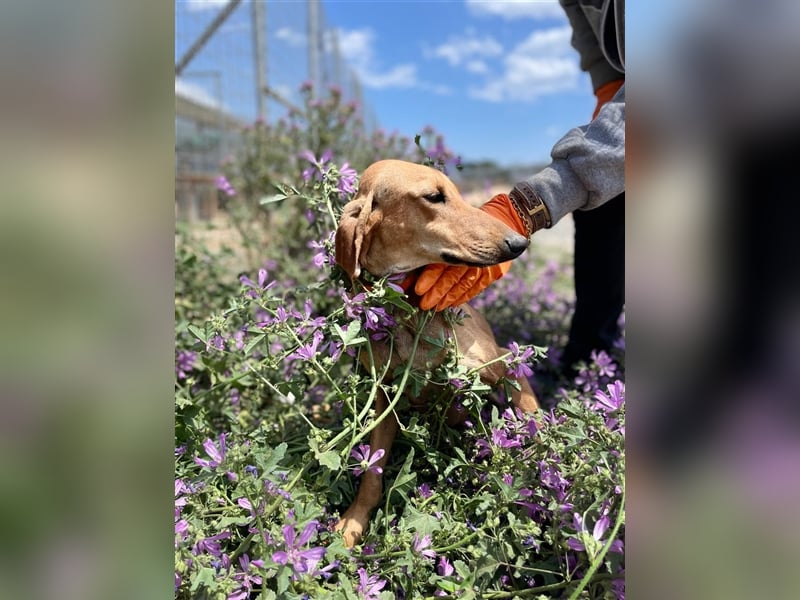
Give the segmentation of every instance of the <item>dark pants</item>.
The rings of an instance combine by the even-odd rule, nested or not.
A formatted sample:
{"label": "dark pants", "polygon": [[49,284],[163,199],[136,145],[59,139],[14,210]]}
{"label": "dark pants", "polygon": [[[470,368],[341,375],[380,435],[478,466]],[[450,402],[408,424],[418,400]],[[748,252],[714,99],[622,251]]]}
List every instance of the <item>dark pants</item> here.
{"label": "dark pants", "polygon": [[624,193],[593,210],[573,212],[575,229],[574,272],[576,302],[567,345],[562,356],[562,368],[569,376],[576,361],[587,360],[592,350],[609,350],[620,334],[618,322],[624,303],[625,235],[625,210]]}

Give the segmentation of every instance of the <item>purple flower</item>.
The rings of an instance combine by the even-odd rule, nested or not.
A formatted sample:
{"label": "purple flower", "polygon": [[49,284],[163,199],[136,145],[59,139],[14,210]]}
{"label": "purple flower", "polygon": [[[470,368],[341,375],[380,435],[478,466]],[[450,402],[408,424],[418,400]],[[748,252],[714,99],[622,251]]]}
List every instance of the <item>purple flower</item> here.
{"label": "purple flower", "polygon": [[326,150],[318,160],[310,150],[306,150],[299,153],[299,157],[304,159],[313,165],[302,172],[302,176],[305,182],[309,182],[313,178],[318,181],[322,181],[322,176],[326,174],[330,167],[325,165],[330,161],[332,154],[332,150]]}
{"label": "purple flower", "polygon": [[378,600],[380,592],[385,586],[387,582],[384,580],[379,579],[378,575],[368,575],[364,568],[359,568],[357,571],[359,578],[359,584],[356,588],[356,592],[361,594],[365,600]]}
{"label": "purple flower", "polygon": [[317,531],[318,523],[315,519],[307,524],[300,535],[296,536],[294,525],[285,525],[282,529],[286,550],[273,553],[272,560],[277,563],[283,565],[289,564],[298,575],[312,572],[317,563],[324,557],[327,550],[323,547],[318,547],[306,549],[302,549],[311,539]]}
{"label": "purple flower", "polygon": [[262,579],[259,575],[250,575],[250,566],[252,565],[263,569],[263,561],[259,560],[250,561],[248,554],[244,554],[238,558],[242,570],[235,573],[232,578],[240,583],[240,587],[233,593],[228,596],[228,600],[244,600],[250,597],[253,588],[253,584],[262,585]]}
{"label": "purple flower", "polygon": [[323,335],[322,331],[316,330],[313,335],[312,341],[308,344],[302,345],[286,357],[287,360],[300,360],[307,361],[311,360],[316,356],[319,344],[322,341]]}
{"label": "purple flower", "polygon": [[437,566],[437,570],[440,576],[451,576],[454,572],[454,568],[452,564],[448,560],[445,556],[441,556],[439,562]]}
{"label": "purple flower", "polygon": [[[579,538],[569,538],[567,544],[572,550],[579,551],[585,551],[586,547],[584,543],[581,539],[588,541],[588,528],[585,527],[583,519],[579,513],[573,513],[573,524]],[[604,543],[603,538],[610,524],[610,518],[604,513],[594,525],[591,536],[598,544],[603,545]],[[610,552],[623,553],[623,546],[621,540],[614,540],[609,548]]]}
{"label": "purple flower", "polygon": [[[625,581],[624,576],[620,578],[612,580],[611,585],[612,591],[615,595],[617,600],[625,600]],[[625,572],[623,572],[619,574],[621,575]]]}
{"label": "purple flower", "polygon": [[206,344],[206,351],[210,350],[212,347],[218,349],[216,350],[223,351],[225,348],[225,341],[223,337],[219,335],[215,335],[209,339]]}
{"label": "purple flower", "polygon": [[566,496],[566,489],[570,486],[570,482],[563,477],[559,469],[554,465],[549,465],[544,461],[539,461],[540,477],[542,483],[545,487],[554,491],[556,498],[559,502],[563,501]]}
{"label": "purple flower", "polygon": [[250,513],[251,517],[255,517],[263,513],[265,506],[265,501],[263,500],[260,502],[257,510],[254,510],[251,502],[246,498],[242,497],[237,500],[237,504],[243,508],[245,508]]}
{"label": "purple flower", "polygon": [[528,347],[522,350],[516,342],[512,342],[508,345],[511,352],[511,357],[506,359],[507,375],[514,378],[529,377],[533,375],[533,371],[526,363],[534,353],[534,348]]}
{"label": "purple flower", "polygon": [[206,439],[203,444],[203,446],[210,460],[195,457],[193,461],[202,466],[213,469],[219,466],[224,462],[226,453],[226,434],[224,433],[219,436],[219,447],[217,447],[211,439]]}
{"label": "purple flower", "polygon": [[483,438],[477,440],[475,445],[479,450],[476,455],[477,459],[494,454],[494,448],[501,448],[505,449],[521,447],[522,443],[518,436],[512,436],[503,428],[491,428],[491,442]]}
{"label": "purple flower", "polygon": [[194,555],[198,555],[202,553],[207,553],[217,558],[221,557],[222,553],[220,541],[231,537],[230,532],[226,531],[213,536],[200,540],[193,545],[192,552]]}
{"label": "purple flower", "polygon": [[615,375],[617,368],[610,356],[603,351],[592,351],[590,364],[580,369],[574,381],[576,386],[585,392],[590,392],[597,389]]}
{"label": "purple flower", "polygon": [[625,385],[622,381],[617,380],[607,385],[608,395],[600,390],[595,392],[594,397],[597,401],[593,405],[594,408],[607,412],[612,412],[620,409],[624,402],[625,392]]}
{"label": "purple flower", "polygon": [[311,318],[313,306],[311,300],[306,300],[304,304],[304,310],[303,314],[296,311],[292,311],[293,315],[298,319],[302,321],[302,324],[298,326],[297,331],[298,335],[303,336],[310,330],[314,330],[324,326],[327,321],[326,317],[322,316]]}
{"label": "purple flower", "polygon": [[231,184],[224,175],[219,175],[215,180],[215,184],[218,189],[230,197],[236,195],[236,191]]}
{"label": "purple flower", "polygon": [[595,352],[597,351],[592,351],[590,356],[592,360],[598,368],[598,375],[601,377],[613,377],[616,371],[616,366],[613,361],[613,360],[605,351]]}
{"label": "purple flower", "polygon": [[419,494],[422,498],[426,499],[431,497],[433,493],[428,483],[422,483],[417,489]]}
{"label": "purple flower", "polygon": [[431,543],[431,535],[426,535],[421,538],[416,533],[413,540],[413,550],[426,558],[435,559],[437,555],[435,551],[430,547]]}
{"label": "purple flower", "polygon": [[365,312],[365,327],[367,330],[377,332],[377,335],[370,336],[374,340],[384,336],[390,329],[396,326],[396,322],[394,318],[386,312],[385,308],[379,307],[367,306]]}
{"label": "purple flower", "polygon": [[[535,518],[536,514],[540,512],[544,514],[545,510],[540,504],[528,501],[518,500],[513,503],[525,507],[529,518]],[[521,488],[519,491],[520,496],[531,499],[534,494],[533,491],[528,488]]]}
{"label": "purple flower", "polygon": [[340,181],[339,179],[338,188],[341,196],[344,197],[348,194],[353,194],[356,190],[356,180],[357,174],[355,170],[349,166],[349,162],[345,162],[339,169]]}
{"label": "purple flower", "polygon": [[312,264],[319,269],[323,268],[326,264],[328,253],[324,243],[313,240],[308,243],[309,248],[316,251],[312,259]]}
{"label": "purple flower", "polygon": [[506,449],[510,448],[521,447],[521,443],[518,439],[510,437],[507,431],[503,428],[491,429],[492,435],[492,442],[495,446]]}
{"label": "purple flower", "polygon": [[189,523],[185,519],[181,519],[175,522],[175,545],[177,549],[179,541],[185,540],[189,534]]}
{"label": "purple flower", "polygon": [[376,474],[382,474],[383,468],[375,464],[383,457],[385,453],[384,449],[379,449],[372,454],[369,444],[361,444],[356,448],[352,449],[350,456],[359,461],[359,465],[354,468],[354,475],[359,476],[366,471],[370,471]]}
{"label": "purple flower", "polygon": [[181,350],[177,352],[176,363],[176,375],[179,380],[186,378],[188,373],[193,369],[197,356],[195,352]]}
{"label": "purple flower", "polygon": [[364,303],[366,299],[366,294],[362,292],[356,295],[351,298],[346,292],[343,292],[341,296],[344,304],[347,316],[351,319],[356,319],[364,312]]}
{"label": "purple flower", "polygon": [[255,283],[246,275],[241,275],[239,279],[241,283],[247,287],[252,288],[248,291],[248,295],[252,298],[258,297],[258,292],[272,288],[277,282],[273,281],[266,283],[268,276],[268,270],[261,268],[258,272],[257,283]]}
{"label": "purple flower", "polygon": [[286,500],[290,501],[292,500],[291,493],[281,488],[270,480],[265,480],[264,487],[266,493],[272,496],[280,496]]}

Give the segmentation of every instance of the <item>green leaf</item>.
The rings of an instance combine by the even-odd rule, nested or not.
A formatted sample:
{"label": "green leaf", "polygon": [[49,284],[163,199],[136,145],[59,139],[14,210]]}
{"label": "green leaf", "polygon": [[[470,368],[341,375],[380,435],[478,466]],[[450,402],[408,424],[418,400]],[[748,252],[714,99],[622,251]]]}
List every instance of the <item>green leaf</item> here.
{"label": "green leaf", "polygon": [[287,591],[289,586],[291,573],[291,569],[285,566],[279,569],[277,579],[277,590],[278,594],[282,594]]}
{"label": "green leaf", "polygon": [[264,205],[278,202],[286,199],[290,196],[280,193],[270,196],[264,196],[259,200],[259,204]]}
{"label": "green leaf", "polygon": [[267,449],[267,452],[262,456],[257,455],[257,463],[261,468],[263,476],[272,472],[280,461],[284,458],[287,447],[287,443],[283,442],[273,449]]}
{"label": "green leaf", "polygon": [[228,516],[222,517],[215,522],[215,526],[220,530],[227,527],[231,525],[246,525],[250,520],[247,515],[242,514],[238,516]]}
{"label": "green leaf", "polygon": [[195,592],[201,585],[206,588],[209,588],[214,581],[214,569],[207,567],[201,567],[196,577],[193,578],[190,591]]}
{"label": "green leaf", "polygon": [[440,521],[432,515],[421,512],[408,505],[405,510],[404,519],[407,529],[421,534],[422,535],[430,534],[441,529]]}
{"label": "green leaf", "polygon": [[417,478],[417,474],[411,472],[411,467],[413,463],[414,454],[414,450],[412,447],[404,463],[386,495],[387,504],[392,493],[396,492],[408,502],[408,492],[412,489]]}
{"label": "green leaf", "polygon": [[397,307],[406,313],[412,313],[417,310],[403,298],[405,297],[398,294],[397,295],[387,296],[387,303]]}
{"label": "green leaf", "polygon": [[334,331],[342,341],[345,347],[362,343],[368,340],[364,337],[357,337],[361,330],[361,323],[357,320],[353,320],[347,325],[347,329],[345,330],[337,324],[333,324]]}
{"label": "green leaf", "polygon": [[185,398],[181,396],[176,396],[176,398],[175,403],[178,408],[184,408],[188,406],[194,405],[194,401],[190,399]]}
{"label": "green leaf", "polygon": [[208,332],[206,329],[205,331],[200,329],[194,325],[188,325],[187,329],[196,337],[205,344],[208,340]]}
{"label": "green leaf", "polygon": [[244,350],[244,355],[249,355],[253,348],[265,338],[266,334],[262,333],[258,335],[245,345]]}
{"label": "green leaf", "polygon": [[468,566],[461,560],[457,560],[452,563],[456,572],[461,578],[465,579],[469,578],[472,574],[472,569]]}
{"label": "green leaf", "polygon": [[333,450],[321,453],[317,452],[314,454],[320,464],[333,471],[337,471],[341,469],[341,458],[337,452]]}
{"label": "green leaf", "polygon": [[585,412],[580,410],[580,408],[577,403],[571,402],[562,402],[557,409],[569,416],[576,418],[582,418]]}

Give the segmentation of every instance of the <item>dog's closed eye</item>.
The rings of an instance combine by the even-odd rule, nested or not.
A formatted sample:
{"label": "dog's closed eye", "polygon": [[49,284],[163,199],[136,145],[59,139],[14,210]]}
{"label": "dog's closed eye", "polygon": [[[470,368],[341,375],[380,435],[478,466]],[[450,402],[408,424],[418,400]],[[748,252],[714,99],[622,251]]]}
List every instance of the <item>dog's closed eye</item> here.
{"label": "dog's closed eye", "polygon": [[435,192],[422,195],[425,200],[431,203],[443,203],[447,200],[443,192],[438,190]]}

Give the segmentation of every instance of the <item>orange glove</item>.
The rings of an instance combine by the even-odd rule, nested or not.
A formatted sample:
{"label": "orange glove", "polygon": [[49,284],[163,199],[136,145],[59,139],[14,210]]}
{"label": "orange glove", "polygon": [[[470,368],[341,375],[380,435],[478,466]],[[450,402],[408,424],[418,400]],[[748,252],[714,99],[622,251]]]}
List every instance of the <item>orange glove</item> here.
{"label": "orange glove", "polygon": [[596,118],[603,105],[609,102],[626,81],[623,79],[617,79],[606,83],[601,86],[594,92],[597,99],[597,104],[591,119]]}
{"label": "orange glove", "polygon": [[[438,311],[467,302],[505,274],[510,269],[511,260],[494,266],[482,267],[457,266],[442,264],[434,264],[424,267],[415,284],[414,291],[420,296],[419,307],[425,310],[433,308]],[[506,194],[497,194],[479,209],[500,220],[521,235],[527,235],[525,224],[517,213]]]}

